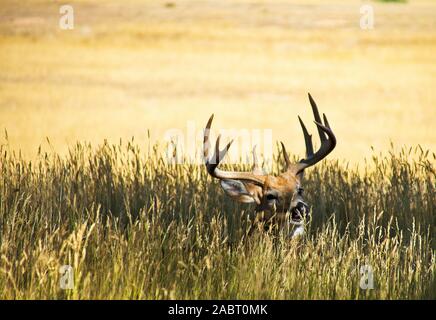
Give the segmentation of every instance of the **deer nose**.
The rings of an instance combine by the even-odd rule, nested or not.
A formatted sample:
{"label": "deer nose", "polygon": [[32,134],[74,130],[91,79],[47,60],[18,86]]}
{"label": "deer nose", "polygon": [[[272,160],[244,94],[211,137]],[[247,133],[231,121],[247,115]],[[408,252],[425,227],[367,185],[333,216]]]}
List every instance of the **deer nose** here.
{"label": "deer nose", "polygon": [[292,220],[296,221],[300,221],[309,214],[310,210],[309,206],[305,203],[301,201],[299,201],[296,206],[292,209],[291,214],[292,212]]}
{"label": "deer nose", "polygon": [[305,203],[301,201],[299,203],[298,201],[297,207],[300,211],[301,212],[305,212],[303,213],[308,214],[310,209],[308,205]]}

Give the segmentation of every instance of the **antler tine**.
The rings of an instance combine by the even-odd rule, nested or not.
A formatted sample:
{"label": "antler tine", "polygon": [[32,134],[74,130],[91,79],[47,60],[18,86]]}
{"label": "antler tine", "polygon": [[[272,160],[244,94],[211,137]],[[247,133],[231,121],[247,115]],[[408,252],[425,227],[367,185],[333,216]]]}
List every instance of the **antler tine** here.
{"label": "antler tine", "polygon": [[218,165],[224,157],[229,149],[231,145],[233,142],[233,140],[230,141],[223,150],[220,151],[219,148],[221,136],[220,134],[217,138],[215,146],[215,150],[214,154],[212,158],[213,162],[211,163],[214,164]]}
{"label": "antler tine", "polygon": [[312,135],[309,134],[301,118],[298,116],[299,121],[302,128],[303,133],[305,142],[306,150],[306,157],[309,157],[313,155],[313,148],[312,139]]}
{"label": "antler tine", "polygon": [[326,116],[323,112],[323,118],[325,126],[329,128],[330,129],[331,129]]}
{"label": "antler tine", "polygon": [[296,167],[297,174],[301,172],[306,168],[315,164],[323,159],[335,148],[336,144],[336,137],[331,129],[325,114],[323,116],[324,124],[322,121],[316,104],[309,92],[308,96],[315,119],[315,123],[321,140],[321,145],[317,152],[313,154],[313,147],[310,134],[309,135],[305,126],[301,119],[299,118],[303,131],[306,147],[306,159],[301,160]]}
{"label": "antler tine", "polygon": [[207,123],[206,127],[204,131],[203,148],[203,153],[205,161],[207,161],[209,157],[209,153],[210,145],[209,138],[211,125],[214,117],[214,114],[212,114]]}
{"label": "antler tine", "polygon": [[291,166],[291,162],[289,158],[288,154],[284,145],[283,142],[279,142],[281,143],[282,151],[285,161],[286,166],[286,170]]}
{"label": "antler tine", "polygon": [[203,153],[205,158],[205,162],[208,173],[213,177],[220,179],[226,179],[243,180],[247,181],[263,186],[266,177],[259,175],[255,175],[251,173],[246,172],[242,172],[224,171],[217,168],[220,162],[225,156],[233,141],[234,140],[230,141],[224,149],[220,151],[219,147],[221,135],[219,135],[216,141],[215,146],[215,150],[214,154],[210,160],[209,157],[209,153],[210,145],[209,138],[210,130],[213,118],[213,113],[207,123],[204,133],[203,148],[204,148]]}
{"label": "antler tine", "polygon": [[[319,113],[318,108],[314,100],[310,94],[309,92],[308,94],[309,100],[311,105],[314,116],[316,122],[321,123],[322,123],[322,121]],[[321,141],[322,142],[326,140],[327,139],[324,134],[322,130],[318,127],[318,131]]]}

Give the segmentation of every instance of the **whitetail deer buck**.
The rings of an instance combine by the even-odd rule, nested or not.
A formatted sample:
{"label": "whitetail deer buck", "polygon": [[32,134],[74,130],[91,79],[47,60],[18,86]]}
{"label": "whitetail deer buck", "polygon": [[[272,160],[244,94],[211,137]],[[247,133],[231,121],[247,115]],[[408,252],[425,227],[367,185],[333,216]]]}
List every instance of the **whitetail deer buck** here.
{"label": "whitetail deer buck", "polygon": [[310,208],[304,201],[302,183],[304,170],[325,158],[336,147],[336,139],[324,113],[322,122],[315,102],[309,93],[309,99],[313,112],[321,142],[319,150],[314,154],[311,136],[299,116],[298,117],[304,136],[306,148],[306,158],[301,160],[297,163],[291,163],[283,143],[281,143],[283,155],[286,163],[285,171],[277,176],[267,175],[259,168],[254,151],[254,164],[252,172],[244,172],[224,171],[219,169],[218,165],[227,152],[233,140],[229,142],[223,150],[219,150],[220,135],[216,141],[214,155],[210,159],[209,154],[210,145],[209,137],[213,114],[207,123],[204,134],[204,154],[207,171],[213,177],[219,179],[222,187],[228,195],[239,202],[248,203],[256,203],[256,217],[255,222],[261,222],[280,228],[284,226],[294,225],[298,227],[293,231],[292,238],[304,233],[305,218],[309,214]]}

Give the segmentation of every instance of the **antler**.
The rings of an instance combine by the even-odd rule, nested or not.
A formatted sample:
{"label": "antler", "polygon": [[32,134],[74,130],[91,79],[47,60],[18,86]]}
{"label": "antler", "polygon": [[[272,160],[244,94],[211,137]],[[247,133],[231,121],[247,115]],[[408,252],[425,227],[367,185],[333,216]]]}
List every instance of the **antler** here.
{"label": "antler", "polygon": [[243,180],[251,182],[261,186],[263,186],[265,181],[265,176],[261,175],[256,175],[248,172],[244,172],[224,171],[217,168],[220,162],[224,157],[233,141],[234,140],[230,141],[224,149],[220,151],[219,148],[219,144],[221,135],[219,135],[216,141],[214,155],[209,160],[209,153],[210,145],[209,138],[210,130],[212,122],[214,115],[212,114],[207,123],[204,133],[204,139],[203,146],[205,162],[208,173],[213,177],[220,179],[228,179]]}
{"label": "antler", "polygon": [[[314,116],[321,142],[321,146],[315,154],[313,151],[312,136],[308,132],[303,122],[300,117],[298,117],[303,131],[306,148],[306,158],[301,160],[296,166],[296,172],[297,174],[301,172],[305,169],[315,164],[323,159],[335,148],[336,144],[336,137],[331,129],[325,114],[323,114],[323,118],[324,122],[322,122],[317,106],[309,92],[308,96],[313,112]],[[285,155],[287,153],[284,151]]]}

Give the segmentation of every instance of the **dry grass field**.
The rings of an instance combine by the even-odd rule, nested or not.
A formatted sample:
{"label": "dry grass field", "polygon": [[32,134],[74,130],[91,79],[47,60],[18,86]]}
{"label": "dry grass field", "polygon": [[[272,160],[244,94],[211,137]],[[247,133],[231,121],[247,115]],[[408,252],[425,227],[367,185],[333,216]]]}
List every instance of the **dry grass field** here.
{"label": "dry grass field", "polygon": [[[5,131],[0,138],[0,299],[436,299],[436,155],[436,2],[421,0],[393,3],[335,0],[328,3],[320,0],[152,1],[74,1],[75,25],[73,30],[59,29],[59,8],[63,1],[0,1],[0,130]],[[233,203],[208,176],[204,167],[193,164],[170,165],[164,161],[162,142],[167,130],[175,127],[185,132],[189,120],[200,130],[212,112],[216,117],[214,128],[272,129],[273,140],[283,140],[293,155],[303,156],[304,142],[296,115],[301,115],[314,133],[307,92],[313,95],[335,131],[339,143],[327,161],[307,170],[304,187],[313,214],[306,235],[295,242],[285,233],[260,232],[246,236],[254,211],[250,206]],[[359,26],[361,4],[372,4],[376,21],[372,30],[362,30]],[[63,264],[74,268],[74,288],[65,291],[60,285]],[[371,266],[374,277],[374,289],[362,289],[360,267]],[[273,170],[275,174],[283,167],[275,152]],[[235,164],[238,169],[248,169],[245,164]]]}

